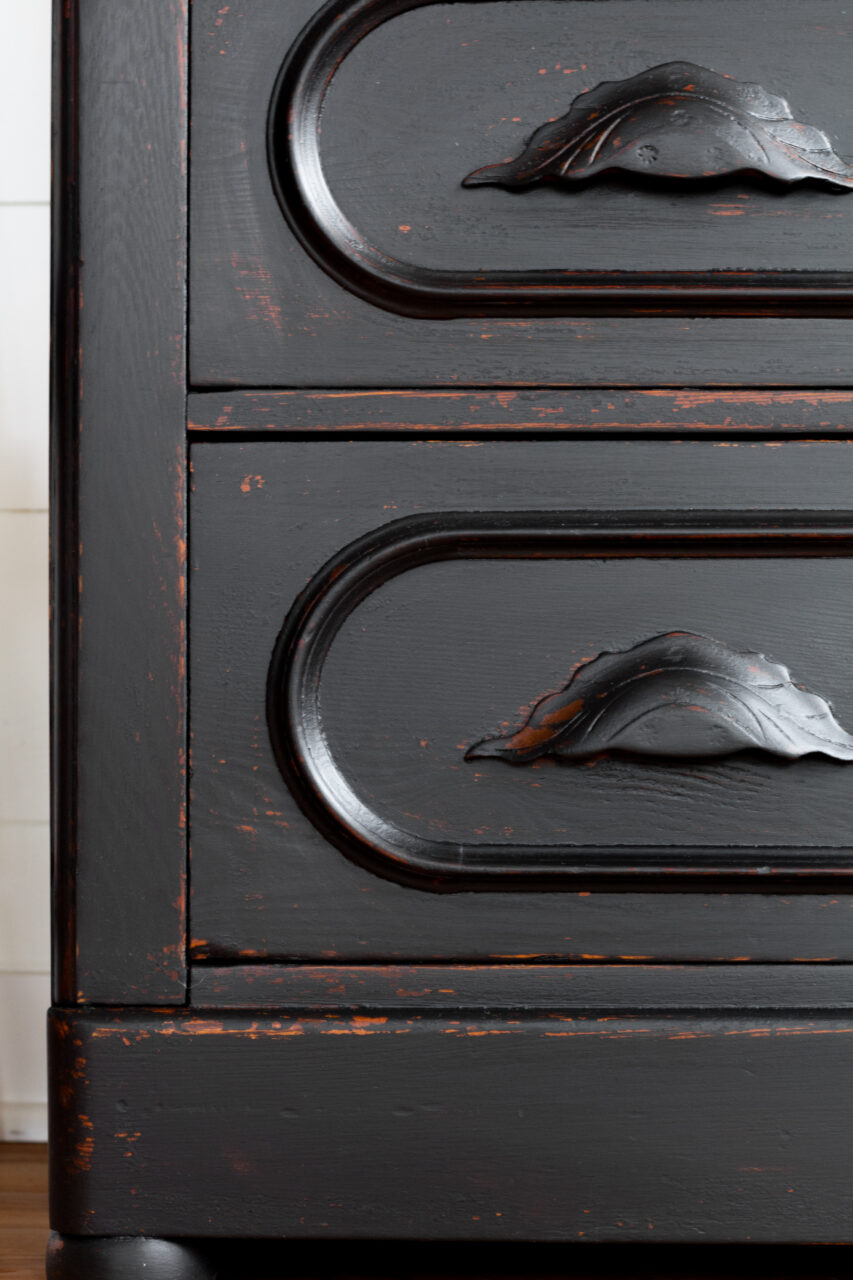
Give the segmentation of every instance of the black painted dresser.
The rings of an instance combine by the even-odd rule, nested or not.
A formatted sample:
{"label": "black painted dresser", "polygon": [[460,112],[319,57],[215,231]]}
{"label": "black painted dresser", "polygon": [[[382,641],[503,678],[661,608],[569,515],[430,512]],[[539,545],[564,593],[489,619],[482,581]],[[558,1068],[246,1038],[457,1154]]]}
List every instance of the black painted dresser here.
{"label": "black painted dresser", "polygon": [[853,882],[853,366],[850,335],[853,304],[853,8],[828,0],[417,0],[58,0],[56,7],[54,491],[55,1006],[51,1014],[53,1280],[212,1277],[223,1240],[787,1244],[853,1240]]}

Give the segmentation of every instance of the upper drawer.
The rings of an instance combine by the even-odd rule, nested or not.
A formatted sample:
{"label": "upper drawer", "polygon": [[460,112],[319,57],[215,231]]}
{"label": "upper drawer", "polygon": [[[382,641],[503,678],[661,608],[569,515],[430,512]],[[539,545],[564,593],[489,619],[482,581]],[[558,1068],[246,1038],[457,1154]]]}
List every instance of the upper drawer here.
{"label": "upper drawer", "polygon": [[845,379],[845,325],[853,281],[853,120],[846,87],[853,50],[853,17],[829,0],[651,0],[455,0],[355,0],[318,7],[317,0],[258,0],[244,13],[204,0],[194,6],[192,178],[192,370],[195,383],[408,385],[420,382],[837,382]]}

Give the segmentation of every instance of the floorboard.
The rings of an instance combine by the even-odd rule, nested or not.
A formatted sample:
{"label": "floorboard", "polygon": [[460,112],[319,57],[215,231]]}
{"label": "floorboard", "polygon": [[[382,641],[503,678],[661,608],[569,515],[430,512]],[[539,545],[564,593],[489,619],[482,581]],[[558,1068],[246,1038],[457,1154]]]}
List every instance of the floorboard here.
{"label": "floorboard", "polygon": [[0,1276],[5,1280],[43,1280],[45,1246],[48,1232],[47,1185],[47,1147],[41,1144],[0,1143]]}

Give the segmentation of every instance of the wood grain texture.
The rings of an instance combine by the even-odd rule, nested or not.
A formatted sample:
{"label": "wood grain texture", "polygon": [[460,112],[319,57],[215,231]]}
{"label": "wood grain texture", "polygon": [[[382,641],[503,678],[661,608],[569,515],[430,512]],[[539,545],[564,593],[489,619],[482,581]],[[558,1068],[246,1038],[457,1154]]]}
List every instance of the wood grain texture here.
{"label": "wood grain texture", "polygon": [[[333,278],[373,305],[408,316],[439,319],[461,316],[537,314],[828,314],[849,308],[850,274],[827,268],[815,243],[798,273],[782,258],[770,272],[755,269],[767,260],[761,251],[742,262],[729,242],[724,259],[716,259],[712,231],[688,253],[689,264],[707,254],[706,270],[685,269],[668,234],[649,271],[644,246],[601,201],[601,190],[576,189],[550,225],[539,202],[521,202],[531,225],[520,235],[507,199],[459,200],[458,157],[468,154],[469,133],[479,136],[513,82],[494,75],[500,65],[530,82],[523,58],[547,62],[553,25],[551,6],[527,0],[522,11],[499,3],[451,9],[440,17],[420,0],[350,0],[319,9],[288,54],[272,96],[268,141],[270,168],[281,210],[302,245]],[[669,195],[656,209],[664,227],[690,206],[698,226],[712,191],[727,177],[739,200],[753,199],[755,172],[791,183],[808,175],[849,188],[852,173],[823,132],[793,122],[784,98],[682,60],[649,69],[635,62],[628,79],[583,88],[568,114],[535,130],[518,160],[477,168],[460,185],[523,185],[547,177],[573,181],[594,174],[637,180],[637,169],[654,196]],[[572,37],[603,54],[606,37],[596,26],[596,5],[574,0]],[[598,234],[588,237],[589,264],[577,266],[578,231],[569,249],[564,224],[588,219],[593,206],[598,212]],[[468,222],[476,206],[480,231],[464,251],[451,226],[458,216]],[[376,114],[376,77],[364,74],[367,59],[391,65],[378,84],[386,118]],[[647,14],[633,6],[626,11],[636,44],[648,37]],[[506,105],[514,122],[543,118],[528,98]],[[363,193],[381,182],[382,198],[352,211],[352,189]],[[421,224],[424,185],[433,196],[426,252]],[[717,0],[714,17],[737,28],[738,8]],[[424,72],[440,65],[444,93],[436,100]],[[335,154],[343,132],[336,116],[362,125]],[[626,229],[637,258],[626,267],[621,252]],[[705,37],[702,11],[688,37],[694,45]],[[825,61],[837,55],[845,34],[836,28]],[[651,13],[660,22],[674,6],[659,2]],[[822,34],[835,13],[813,13]],[[749,46],[758,33],[752,24],[739,34]],[[540,235],[542,259],[527,256]],[[768,41],[761,38],[761,55],[773,57]],[[392,105],[386,88],[398,76]]]}
{"label": "wood grain texture", "polygon": [[[275,766],[264,719],[268,663],[284,617],[313,575],[353,539],[415,511],[575,509],[612,520],[617,512],[742,510],[760,522],[759,511],[832,513],[850,504],[845,445],[566,442],[426,443],[318,440],[193,446],[193,942],[194,958],[335,960],[352,962],[506,958],[851,959],[848,895],[666,893],[538,892],[437,895],[381,879],[344,856],[306,819]],[[755,627],[778,638],[802,680],[833,691],[842,723],[853,715],[844,702],[849,558],[822,559],[528,561],[451,561],[422,568],[378,590],[355,612],[327,676],[326,725],[348,775],[427,831],[429,816],[472,826],[470,787],[486,786],[477,803],[518,830],[570,825],[586,839],[666,840],[680,847],[718,842],[765,845],[772,829],[778,838],[846,842],[850,819],[843,766],[807,767],[800,774],[750,762],[680,775],[597,766],[570,774],[553,769],[475,783],[460,756],[480,727],[518,714],[518,701],[562,682],[574,662],[620,640],[630,619],[640,638],[677,613],[686,627],[724,633],[746,648]],[[425,690],[415,727],[402,689],[415,678]],[[457,736],[446,736],[448,708],[463,709]],[[487,619],[500,619],[498,642],[482,638]],[[449,750],[458,768],[441,767]]]}
{"label": "wood grain texture", "polygon": [[[55,502],[56,821],[59,1008],[51,1016],[53,1278],[63,1280],[322,1271],[330,1256],[277,1254],[262,1242],[350,1243],[346,1266],[358,1274],[357,1247],[408,1242],[404,1267],[387,1256],[365,1274],[454,1273],[464,1257],[411,1249],[412,1242],[465,1244],[701,1242],[688,1270],[740,1274],[723,1242],[851,1242],[852,1123],[844,1103],[853,1060],[853,899],[841,877],[853,815],[844,765],[811,756],[794,764],[750,756],[682,767],[608,759],[497,772],[463,755],[478,735],[524,722],[530,699],[561,687],[584,657],[682,627],[772,655],[853,725],[850,637],[853,405],[848,326],[852,203],[815,188],[708,187],[683,194],[605,180],[586,192],[463,190],[462,177],[487,156],[516,155],[530,130],[593,84],[683,57],[788,95],[844,155],[853,28],[833,0],[576,0],[429,4],[416,0],[352,0],[326,10],[338,56],[320,58],[324,118],[306,116],[335,200],[353,227],[343,257],[378,245],[417,274],[595,272],[613,296],[515,309],[518,293],[489,297],[506,310],[492,317],[430,297],[409,316],[380,281],[365,296],[277,197],[268,159],[280,160],[286,130],[268,137],[269,106],[284,60],[321,1],[58,0]],[[324,728],[345,774],[381,815],[463,847],[472,835],[507,850],[526,832],[559,848],[580,840],[713,860],[711,883],[584,879],[559,894],[545,877],[521,893],[380,876],[321,820],[276,763],[264,718],[269,660],[288,611],[351,544],[397,519],[445,523],[452,515],[514,524],[552,513],[598,530],[585,555],[427,555],[350,600],[316,679]],[[192,971],[185,971],[185,340],[192,370]],[[678,272],[708,276],[712,290],[688,309],[630,291],[642,273],[652,291]],[[611,531],[664,521],[652,554],[612,553]],[[192,43],[192,274],[187,311],[187,49]],[[774,848],[802,850],[820,878],[769,880]],[[466,1263],[492,1274],[531,1274],[531,1256],[469,1252]],[[750,302],[712,297],[723,271],[750,278]],[[589,1271],[640,1274],[635,1257],[600,1253]],[[357,11],[366,25],[347,49],[340,17]],[[579,56],[566,65],[566,18]],[[231,1243],[196,1253],[195,1237]]]}
{"label": "wood grain texture", "polygon": [[52,1208],[54,1229],[77,1234],[517,1240],[816,1242],[847,1240],[853,1131],[842,1098],[853,1062],[853,1025],[847,1015],[778,1016],[568,1017],[529,1009],[517,1017],[204,1015],[57,1013],[53,1020],[53,1066],[60,1084],[53,1117],[56,1167]]}
{"label": "wood grain texture", "polygon": [[[832,0],[753,0],[748,6],[729,0],[694,6],[675,0],[657,0],[651,5],[630,0],[570,0],[556,10],[547,1],[452,3],[444,10],[408,0],[377,0],[326,12],[360,17],[366,36],[334,69],[326,89],[318,154],[334,197],[359,237],[414,267],[492,273],[565,270],[574,273],[614,271],[613,286],[630,286],[633,272],[715,270],[845,271],[850,261],[842,227],[852,215],[844,197],[816,188],[787,192],[744,179],[695,190],[607,183],[576,193],[551,187],[521,195],[499,190],[464,190],[461,182],[474,166],[516,155],[543,121],[561,117],[578,94],[586,101],[599,83],[627,78],[661,62],[689,58],[738,81],[760,80],[769,91],[789,97],[799,112],[831,132],[837,150],[847,156],[853,148],[844,91],[851,36],[849,24]],[[343,54],[347,34],[338,28],[337,53]],[[625,140],[625,128],[610,135]]]}
{"label": "wood grain texture", "polygon": [[[556,512],[425,513],[396,519],[343,548],[312,579],[289,614],[274,648],[267,690],[267,721],[275,757],[291,791],[322,832],[382,876],[421,878],[418,888],[521,887],[536,877],[720,875],[822,874],[852,865],[847,829],[831,823],[845,812],[845,772],[811,759],[795,771],[739,748],[760,746],[795,755],[830,750],[849,760],[851,743],[823,701],[794,686],[784,666],[695,635],[721,635],[737,624],[744,638],[767,627],[781,645],[791,645],[790,600],[810,622],[797,647],[805,662],[821,610],[853,582],[851,529],[768,517],[661,515],[649,525],[637,516],[593,518]],[[550,750],[558,727],[571,732],[581,716],[575,763],[559,767]],[[553,693],[532,707],[526,677],[534,664]],[[648,640],[666,619],[694,619],[677,633]],[[844,705],[845,667],[824,676]],[[581,618],[589,649],[581,652],[571,642]],[[486,722],[504,727],[477,743]],[[660,796],[660,807],[644,803],[648,786]],[[592,636],[606,627],[605,657]],[[624,742],[617,733],[646,713]],[[483,619],[501,619],[496,634],[483,626]],[[507,761],[527,763],[526,770],[506,770]],[[735,608],[718,614],[718,599]]]}
{"label": "wood grain texture", "polygon": [[[257,0],[249,10],[205,0],[193,6],[192,267],[191,379],[195,387],[382,387],[567,385],[844,387],[850,380],[846,324],[830,317],[804,323],[778,315],[720,323],[709,317],[611,316],[423,320],[395,316],[352,294],[317,264],[290,230],[277,202],[268,170],[265,109],[288,51],[319,6],[315,0]],[[346,216],[372,243],[387,244],[402,259],[444,269],[467,267],[515,270],[543,261],[554,267],[554,244],[570,246],[558,269],[708,268],[815,270],[818,241],[829,270],[847,269],[847,238],[839,221],[841,197],[819,193],[821,213],[786,196],[782,218],[759,197],[744,215],[737,192],[726,191],[699,210],[671,201],[666,210],[610,189],[606,206],[586,204],[566,237],[566,202],[549,203],[559,192],[535,192],[546,226],[531,227],[529,207],[496,188],[467,192],[457,184],[478,163],[485,142],[513,150],[519,129],[565,110],[565,96],[584,86],[563,74],[567,59],[553,20],[553,6],[532,1],[523,5],[453,5],[448,28],[430,5],[379,26],[342,62],[324,115],[323,154],[337,190],[346,191]],[[634,0],[609,0],[608,6],[579,2],[571,7],[585,17],[572,38],[599,52],[568,64],[594,83],[691,50],[697,58],[746,80],[755,75],[756,47],[807,114],[835,133],[844,123],[847,27],[826,3],[826,21],[799,0],[788,0],[765,21],[742,5],[726,3],[724,19],[682,5],[641,6],[644,25],[628,51],[622,32],[638,22]],[[523,86],[529,102],[520,125],[506,100],[508,80]],[[511,58],[485,85],[470,68],[494,65],[489,48]],[[478,26],[472,41],[453,26],[460,17]],[[447,157],[453,168],[453,201],[445,201]],[[543,40],[553,81],[539,75]],[[525,40],[514,39],[506,23],[525,22]],[[429,128],[424,129],[422,101],[433,99]],[[441,65],[441,92],[436,95],[434,65]],[[825,67],[821,78],[809,74],[816,61]],[[600,232],[610,226],[604,249]]]}
{"label": "wood grain texture", "polygon": [[422,965],[418,966],[286,965],[192,966],[190,1006],[204,1009],[377,1010],[517,1010],[534,1006],[542,1010],[613,1010],[625,1013],[656,1010],[712,1010],[781,1009],[790,1010],[845,1009],[853,1006],[853,986],[850,967],[842,964],[662,965],[588,963],[583,965]]}
{"label": "wood grain texture", "polygon": [[116,5],[105,0],[57,5],[58,50],[63,70],[57,149],[57,222],[54,308],[59,323],[54,364],[54,664],[58,966],[57,995],[65,1001],[158,1003],[182,998],[184,958],[184,668],[185,442],[184,372],[186,164],[186,4],[181,0]]}
{"label": "wood grain texture", "polygon": [[48,1234],[48,1172],[46,1146],[34,1143],[0,1143],[0,1275],[7,1280],[44,1280],[44,1255]]}
{"label": "wood grain texture", "polygon": [[[217,1242],[205,1249],[222,1280],[328,1280],[341,1276],[355,1280],[439,1280],[440,1276],[470,1280],[524,1280],[532,1275],[542,1280],[558,1280],[566,1274],[567,1259],[564,1245],[502,1243],[488,1248],[482,1243],[420,1244],[416,1254],[406,1242],[348,1242],[345,1268],[341,1266],[341,1243],[316,1241],[304,1242]],[[847,1280],[844,1248],[749,1246],[656,1246],[646,1243],[641,1251],[634,1245],[600,1245],[571,1259],[571,1275],[578,1280],[698,1280],[751,1280],[757,1268],[782,1280]],[[47,1203],[48,1149],[42,1144],[0,1144],[0,1275],[6,1280],[45,1280],[44,1252],[49,1233]],[[142,1275],[151,1280],[151,1257]],[[123,1280],[132,1280],[125,1261]],[[81,1280],[89,1280],[90,1272],[83,1269]]]}
{"label": "wood grain texture", "polygon": [[350,434],[356,438],[401,433],[423,436],[454,433],[463,436],[524,434],[525,439],[563,434],[601,434],[627,437],[682,434],[733,436],[853,434],[853,393],[846,391],[713,391],[656,389],[645,391],[547,390],[475,391],[452,390],[276,391],[269,390],[195,393],[189,396],[189,433],[196,439],[207,433],[243,435],[310,435],[316,432]]}

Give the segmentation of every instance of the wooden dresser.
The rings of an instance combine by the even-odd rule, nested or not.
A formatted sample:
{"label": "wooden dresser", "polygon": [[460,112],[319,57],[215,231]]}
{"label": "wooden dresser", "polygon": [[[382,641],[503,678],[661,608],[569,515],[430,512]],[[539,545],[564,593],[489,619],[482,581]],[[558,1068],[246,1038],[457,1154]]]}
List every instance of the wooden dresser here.
{"label": "wooden dresser", "polygon": [[197,1280],[217,1274],[219,1240],[790,1244],[853,1240],[853,882],[853,366],[850,331],[853,302],[853,12],[834,0],[536,0],[57,0],[54,431],[55,1006],[51,1014],[53,1280]]}

